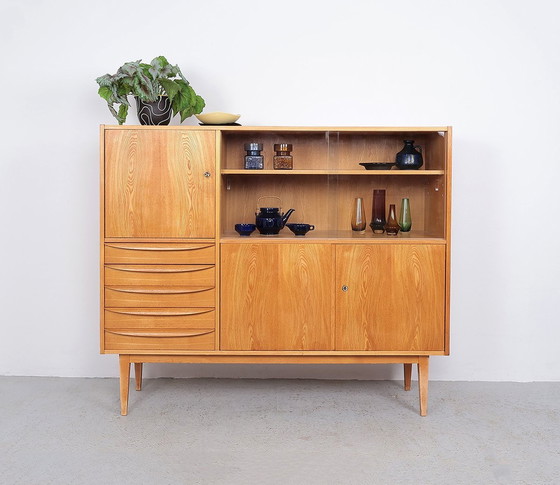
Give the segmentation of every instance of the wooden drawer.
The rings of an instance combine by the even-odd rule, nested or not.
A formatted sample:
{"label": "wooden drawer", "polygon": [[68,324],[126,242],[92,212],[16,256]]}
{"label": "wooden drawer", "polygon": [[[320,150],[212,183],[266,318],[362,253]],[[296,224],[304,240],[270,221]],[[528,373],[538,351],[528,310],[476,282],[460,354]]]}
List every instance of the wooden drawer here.
{"label": "wooden drawer", "polygon": [[135,329],[159,329],[163,330],[171,328],[178,329],[214,329],[215,325],[215,310],[212,308],[199,308],[135,308],[131,309],[125,308],[105,308],[105,329],[120,329],[124,328]]}
{"label": "wooden drawer", "polygon": [[215,337],[213,329],[186,330],[181,330],[169,329],[165,331],[152,329],[141,330],[133,329],[120,329],[118,330],[105,330],[105,351],[109,351],[122,353],[133,351],[143,351],[148,350],[154,352],[159,352],[189,350],[215,350]]}
{"label": "wooden drawer", "polygon": [[118,286],[113,287],[105,287],[105,307],[112,307],[215,307],[215,288],[201,286],[193,287],[183,287],[179,286],[167,287],[157,286],[153,287],[145,286],[140,287],[136,286],[130,286],[126,287]]}
{"label": "wooden drawer", "polygon": [[146,285],[151,286],[176,286],[180,285],[187,286],[209,286],[213,287],[215,284],[215,269],[213,265],[112,265],[105,265],[105,285],[110,286],[142,286]]}
{"label": "wooden drawer", "polygon": [[203,243],[120,243],[105,243],[105,263],[125,263],[140,264],[144,263],[153,264],[215,264],[215,244]]}

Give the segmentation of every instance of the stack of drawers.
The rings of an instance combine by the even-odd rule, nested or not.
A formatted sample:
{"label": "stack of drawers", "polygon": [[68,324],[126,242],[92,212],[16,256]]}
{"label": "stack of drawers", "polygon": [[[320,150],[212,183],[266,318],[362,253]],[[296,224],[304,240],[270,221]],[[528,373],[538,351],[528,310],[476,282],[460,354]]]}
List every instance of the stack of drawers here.
{"label": "stack of drawers", "polygon": [[132,243],[113,242],[105,244],[104,301],[104,351],[124,353],[148,351],[152,353],[187,350],[215,350],[215,246],[213,242],[158,243]]}

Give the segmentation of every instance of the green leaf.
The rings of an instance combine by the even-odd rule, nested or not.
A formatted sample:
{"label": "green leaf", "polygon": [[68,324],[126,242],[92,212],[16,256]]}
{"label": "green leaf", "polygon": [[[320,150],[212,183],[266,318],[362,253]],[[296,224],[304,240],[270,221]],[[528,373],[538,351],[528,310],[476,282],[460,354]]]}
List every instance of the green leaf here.
{"label": "green leaf", "polygon": [[176,107],[178,112],[181,112],[189,108],[190,108],[190,92],[186,89],[180,89],[174,99],[174,103],[173,103]]}
{"label": "green leaf", "polygon": [[142,71],[138,71],[135,76],[133,82],[133,94],[138,96],[144,101],[155,101],[157,98],[157,89],[152,82]]}
{"label": "green leaf", "polygon": [[188,84],[188,89],[190,97],[190,104],[191,108],[194,108],[196,104],[196,96],[197,96],[193,88],[189,85]]}
{"label": "green leaf", "polygon": [[119,122],[119,124],[121,124],[123,123],[119,121],[119,119],[118,115],[116,111],[112,105],[108,103],[108,107],[111,113]]}
{"label": "green leaf", "polygon": [[203,98],[201,96],[197,95],[196,96],[196,102],[194,108],[194,114],[200,114],[203,110],[205,106],[205,102]]}
{"label": "green leaf", "polygon": [[141,71],[145,76],[151,80],[155,79],[154,78],[151,73],[151,65],[143,63],[139,65],[141,66],[140,67]]}
{"label": "green leaf", "polygon": [[165,67],[170,64],[164,56],[158,56],[152,60],[152,65],[154,65],[154,61],[156,61],[157,60],[161,68]]}
{"label": "green leaf", "polygon": [[181,123],[186,119],[190,117],[194,114],[193,111],[192,107],[189,106],[188,108],[182,111],[181,112]]}
{"label": "green leaf", "polygon": [[132,76],[136,74],[140,68],[139,64],[140,60],[135,62],[128,62],[126,63],[118,69],[117,74],[124,74],[128,76]]}
{"label": "green leaf", "polygon": [[98,94],[104,99],[108,102],[110,102],[112,97],[113,93],[110,87],[106,86],[101,86],[98,91]]}
{"label": "green leaf", "polygon": [[117,90],[117,95],[122,95],[120,96],[131,94],[132,92],[132,88],[133,86],[131,81],[129,80],[124,80],[118,85]]}
{"label": "green leaf", "polygon": [[159,79],[159,82],[165,91],[171,102],[173,102],[173,100],[178,93],[180,89],[179,85],[176,84],[173,80],[162,78],[163,79]]}
{"label": "green leaf", "polygon": [[109,86],[114,82],[113,80],[113,76],[109,75],[111,74],[106,74],[102,76],[101,76],[96,79],[96,82],[101,86]]}
{"label": "green leaf", "polygon": [[128,112],[128,106],[124,104],[121,104],[119,108],[118,115],[117,120],[118,118],[119,124],[123,124],[126,120],[126,119]]}

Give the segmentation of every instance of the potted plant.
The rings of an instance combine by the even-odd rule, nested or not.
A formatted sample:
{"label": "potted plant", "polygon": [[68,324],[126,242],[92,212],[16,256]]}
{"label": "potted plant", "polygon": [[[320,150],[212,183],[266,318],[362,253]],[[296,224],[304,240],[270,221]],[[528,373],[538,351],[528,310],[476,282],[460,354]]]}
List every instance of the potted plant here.
{"label": "potted plant", "polygon": [[[114,75],[106,74],[96,79],[99,86],[98,94],[106,100],[110,111],[120,124],[125,123],[128,112],[129,104],[127,96],[132,95],[136,97],[139,120],[141,124],[168,124],[171,118],[171,111],[174,116],[179,113],[181,117],[181,122],[192,115],[201,113],[205,105],[203,98],[197,95],[183,75],[179,67],[171,65],[164,56],[158,56],[148,64],[138,61],[125,63]],[[118,111],[114,108],[115,104],[119,105]]]}

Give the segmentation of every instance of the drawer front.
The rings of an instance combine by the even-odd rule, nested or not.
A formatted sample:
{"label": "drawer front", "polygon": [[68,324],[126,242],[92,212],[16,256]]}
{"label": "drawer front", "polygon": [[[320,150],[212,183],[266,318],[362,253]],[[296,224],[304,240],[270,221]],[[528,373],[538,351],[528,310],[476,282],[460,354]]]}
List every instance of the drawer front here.
{"label": "drawer front", "polygon": [[153,329],[166,330],[171,328],[188,330],[197,329],[205,329],[214,330],[215,326],[215,310],[212,308],[204,308],[201,307],[197,308],[121,308],[105,308],[105,330],[112,329]]}
{"label": "drawer front", "polygon": [[158,264],[215,264],[215,244],[205,243],[105,243],[105,263]]}
{"label": "drawer front", "polygon": [[161,285],[166,286],[175,286],[179,285],[190,286],[206,286],[213,287],[215,284],[215,268],[211,265],[122,265],[110,264],[105,266],[105,285],[110,286],[157,286]]}
{"label": "drawer front", "polygon": [[213,329],[203,329],[190,331],[169,329],[164,331],[152,329],[148,329],[144,331],[140,331],[136,329],[121,329],[117,330],[105,330],[105,350],[122,353],[132,351],[147,351],[157,352],[189,350],[215,350],[215,337]]}
{"label": "drawer front", "polygon": [[215,289],[211,287],[138,287],[134,286],[124,287],[105,287],[105,307],[112,307],[215,307]]}

